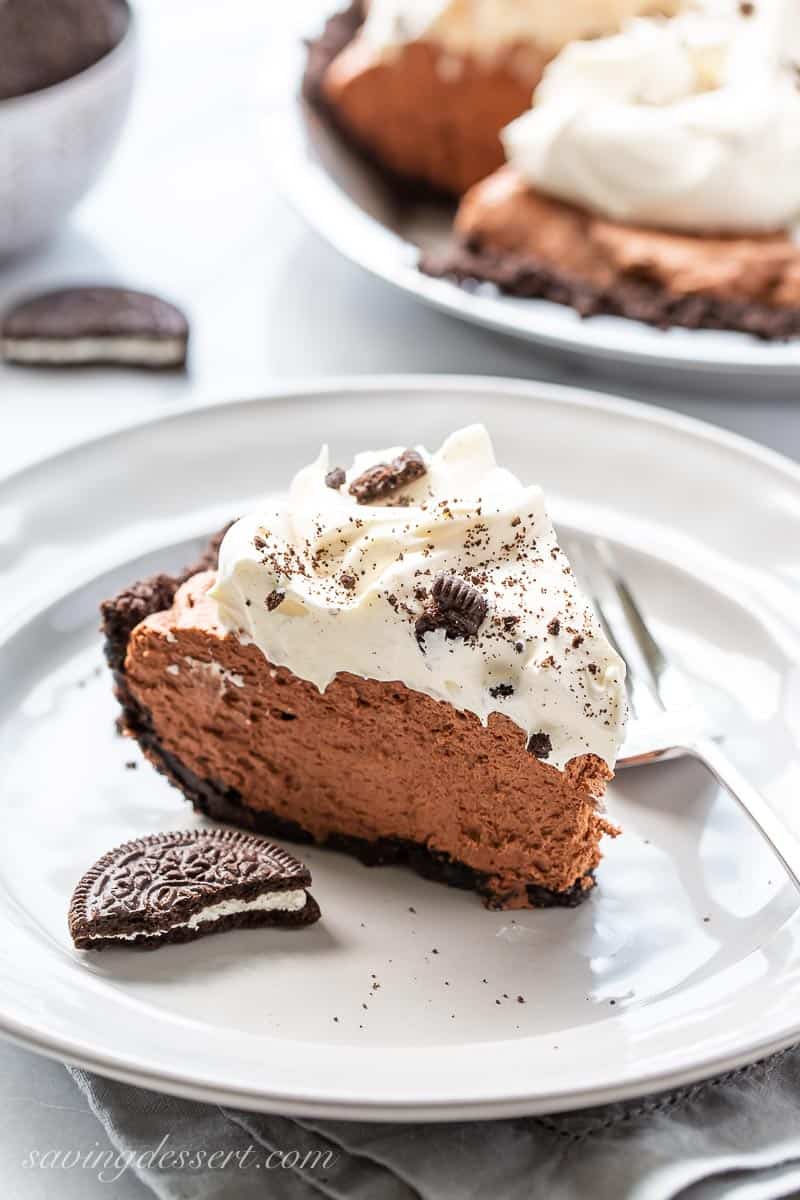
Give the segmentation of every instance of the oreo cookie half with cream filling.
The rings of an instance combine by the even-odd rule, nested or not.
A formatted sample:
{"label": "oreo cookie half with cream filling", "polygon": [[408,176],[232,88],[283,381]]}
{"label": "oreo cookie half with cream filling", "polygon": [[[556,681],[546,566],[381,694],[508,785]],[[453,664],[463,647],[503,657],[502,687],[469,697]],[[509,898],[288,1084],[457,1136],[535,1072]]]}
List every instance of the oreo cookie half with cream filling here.
{"label": "oreo cookie half with cream filling", "polygon": [[156,947],[165,943],[185,942],[224,929],[260,926],[297,927],[315,922],[321,914],[318,905],[306,889],[312,881],[308,869],[289,853],[259,837],[225,829],[198,829],[152,835],[126,843],[107,853],[85,874],[74,891],[68,917],[71,936],[77,949],[101,949],[111,946]]}
{"label": "oreo cookie half with cream filling", "polygon": [[6,314],[0,328],[0,350],[5,361],[26,365],[74,366],[100,364],[166,369],[182,367],[186,360],[189,332],[188,320],[178,308],[157,296],[127,289],[111,287],[75,287],[47,293],[24,301]]}

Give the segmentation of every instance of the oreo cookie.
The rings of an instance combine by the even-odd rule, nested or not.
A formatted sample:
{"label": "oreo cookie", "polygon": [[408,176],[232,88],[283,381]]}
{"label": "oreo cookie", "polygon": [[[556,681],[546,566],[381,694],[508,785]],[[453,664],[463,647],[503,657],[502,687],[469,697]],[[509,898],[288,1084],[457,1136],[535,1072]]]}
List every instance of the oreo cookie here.
{"label": "oreo cookie", "polygon": [[74,287],[46,293],[24,301],[5,314],[0,327],[0,351],[5,361],[26,365],[78,366],[100,364],[166,369],[182,367],[186,362],[189,328],[185,315],[173,305],[155,295],[114,287]]}
{"label": "oreo cookie", "polygon": [[306,889],[312,883],[308,869],[288,852],[255,835],[224,829],[199,829],[150,835],[127,843],[107,853],[82,877],[73,894],[67,919],[75,947],[87,951],[115,947],[154,948],[167,943],[186,942],[224,929],[260,926],[297,927],[313,923],[321,917],[318,905]]}

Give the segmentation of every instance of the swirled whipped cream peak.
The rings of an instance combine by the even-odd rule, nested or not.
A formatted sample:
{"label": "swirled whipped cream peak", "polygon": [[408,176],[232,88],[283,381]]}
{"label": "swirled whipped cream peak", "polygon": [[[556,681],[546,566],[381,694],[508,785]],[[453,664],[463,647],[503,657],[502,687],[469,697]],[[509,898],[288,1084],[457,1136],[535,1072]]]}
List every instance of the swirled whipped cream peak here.
{"label": "swirled whipped cream peak", "polygon": [[510,47],[532,45],[553,54],[574,39],[601,36],[618,30],[624,22],[637,15],[676,12],[682,0],[568,0],[560,3],[555,0],[370,0],[363,35],[374,48],[387,50],[421,39],[435,42],[455,53],[489,56]]}
{"label": "swirled whipped cream peak", "polygon": [[548,67],[535,94],[533,108],[506,128],[502,137],[508,159],[527,182],[549,194],[618,221],[699,233],[759,233],[784,229],[800,216],[800,94],[797,75],[800,58],[800,4],[795,0],[754,0],[750,5],[728,0],[706,0],[670,20],[642,19],[632,21],[617,35],[567,46]]}
{"label": "swirled whipped cream peak", "polygon": [[504,714],[525,732],[531,752],[559,769],[576,756],[593,753],[613,767],[625,725],[624,665],[605,638],[562,553],[539,487],[524,484],[496,463],[488,431],[478,424],[453,433],[436,452],[398,447],[358,454],[348,471],[331,464],[327,448],[295,477],[285,498],[237,521],[221,544],[218,578],[212,591],[223,627],[255,642],[269,661],[324,689],[340,673],[396,682],[486,720],[492,712]]}

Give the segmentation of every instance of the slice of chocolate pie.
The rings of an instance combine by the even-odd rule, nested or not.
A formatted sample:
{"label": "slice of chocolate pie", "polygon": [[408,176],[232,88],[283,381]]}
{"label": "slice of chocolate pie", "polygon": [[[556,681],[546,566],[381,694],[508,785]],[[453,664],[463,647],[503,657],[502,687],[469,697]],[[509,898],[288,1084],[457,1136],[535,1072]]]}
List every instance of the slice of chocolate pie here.
{"label": "slice of chocolate pie", "polygon": [[348,471],[329,463],[327,450],[295,477],[286,498],[236,522],[206,561],[176,579],[162,575],[138,585],[103,605],[108,657],[115,673],[124,729],[138,740],[150,760],[205,814],[261,832],[349,851],[369,864],[404,863],[431,878],[478,890],[492,908],[575,904],[591,889],[602,835],[618,832],[603,817],[600,804],[625,729],[624,667],[581,595],[546,512],[541,491],[496,466],[487,431],[475,425],[454,434],[433,455],[421,448],[359,454]]}
{"label": "slice of chocolate pie", "polygon": [[332,16],[321,36],[310,44],[304,94],[327,114],[345,134],[397,180],[457,196],[503,163],[500,129],[526,110],[546,65],[561,48],[575,38],[590,38],[617,30],[626,19],[639,13],[671,13],[680,0],[490,0],[354,0],[349,8]]}

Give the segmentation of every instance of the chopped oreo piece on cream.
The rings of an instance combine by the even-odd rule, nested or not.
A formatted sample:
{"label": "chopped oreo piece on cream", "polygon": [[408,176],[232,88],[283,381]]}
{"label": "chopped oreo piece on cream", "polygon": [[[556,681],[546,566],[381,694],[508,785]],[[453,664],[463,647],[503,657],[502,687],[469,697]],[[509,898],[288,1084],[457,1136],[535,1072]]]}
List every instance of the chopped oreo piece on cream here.
{"label": "chopped oreo piece on cream", "polygon": [[415,633],[420,646],[424,651],[424,638],[426,634],[440,628],[445,630],[445,636],[449,639],[474,637],[485,619],[488,607],[485,596],[475,587],[456,575],[440,574],[435,579],[431,590],[432,600],[415,623]]}
{"label": "chopped oreo piece on cream", "polygon": [[427,470],[424,459],[418,452],[412,449],[407,449],[389,463],[380,463],[368,469],[350,483],[349,490],[359,504],[367,504],[388,494],[425,475]]}
{"label": "chopped oreo piece on cream", "polygon": [[112,946],[153,948],[166,943],[189,941],[223,929],[262,926],[298,927],[315,922],[321,914],[316,902],[306,889],[312,883],[308,869],[286,851],[257,836],[225,829],[197,829],[189,831],[155,834],[131,841],[107,853],[84,875],[74,891],[68,917],[71,936],[77,949],[101,949]]}
{"label": "chopped oreo piece on cream", "polygon": [[189,334],[188,322],[179,308],[156,296],[123,288],[107,287],[74,287],[46,293],[24,301],[6,313],[0,326],[0,351],[6,361],[23,365],[42,366],[74,366],[104,364],[162,369],[174,369],[185,365]]}

